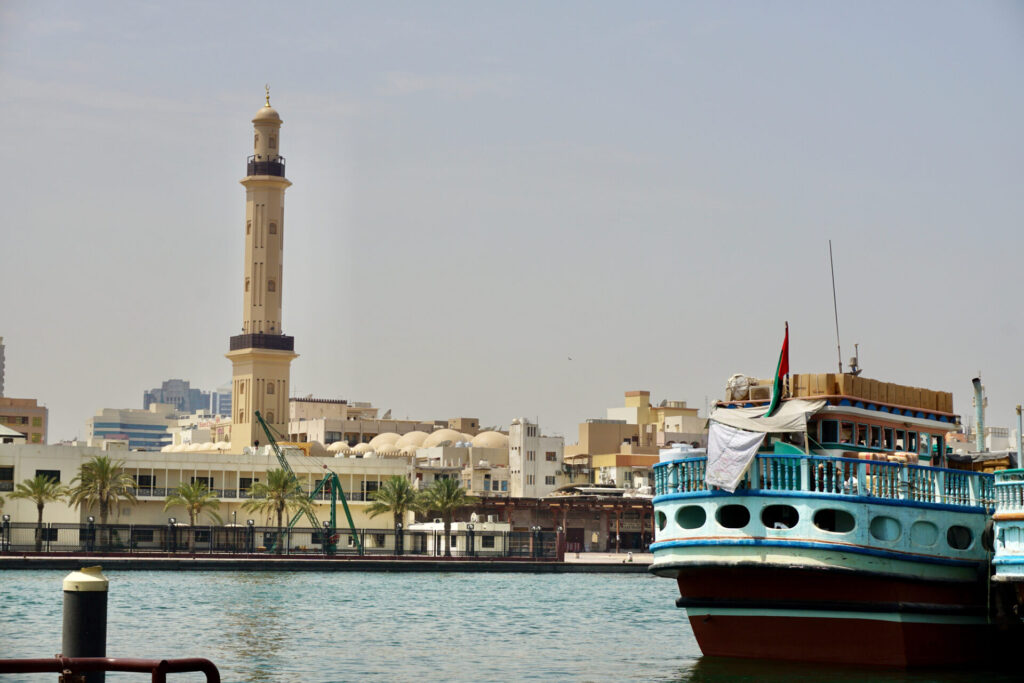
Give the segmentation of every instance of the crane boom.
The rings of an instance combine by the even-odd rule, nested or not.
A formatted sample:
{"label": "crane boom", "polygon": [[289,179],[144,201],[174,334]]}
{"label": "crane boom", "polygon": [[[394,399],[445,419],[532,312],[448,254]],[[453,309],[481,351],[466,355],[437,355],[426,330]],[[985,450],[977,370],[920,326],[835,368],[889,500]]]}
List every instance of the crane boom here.
{"label": "crane boom", "polygon": [[[336,526],[336,505],[339,494],[351,533],[360,556],[364,553],[361,541],[355,527],[340,480],[335,472],[327,470],[327,472],[308,497],[309,504],[295,514],[289,524],[288,529],[293,528],[299,519],[304,515],[308,518],[313,529],[324,535],[322,539],[325,546],[330,545],[330,552],[336,551],[336,544],[328,542],[325,532],[315,514],[312,504],[319,492],[329,483],[331,499],[330,514],[330,527],[332,535]],[[273,435],[269,426],[265,421],[258,410],[253,413],[267,437],[269,444],[275,455],[282,469],[289,473],[292,480],[301,488],[298,478]]]}

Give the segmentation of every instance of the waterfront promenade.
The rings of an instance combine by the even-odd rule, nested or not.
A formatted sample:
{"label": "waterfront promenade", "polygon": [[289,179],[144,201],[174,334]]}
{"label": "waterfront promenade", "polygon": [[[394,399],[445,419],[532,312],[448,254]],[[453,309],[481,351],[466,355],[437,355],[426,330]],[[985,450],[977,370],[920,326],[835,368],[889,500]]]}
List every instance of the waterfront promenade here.
{"label": "waterfront promenade", "polygon": [[552,559],[504,558],[362,556],[345,555],[325,557],[321,555],[255,555],[157,554],[149,555],[106,553],[21,553],[0,555],[0,570],[31,569],[77,569],[83,566],[99,565],[108,570],[238,571],[356,571],[417,572],[460,572],[569,573],[646,573],[651,560],[651,554],[604,553],[567,553],[564,562]]}

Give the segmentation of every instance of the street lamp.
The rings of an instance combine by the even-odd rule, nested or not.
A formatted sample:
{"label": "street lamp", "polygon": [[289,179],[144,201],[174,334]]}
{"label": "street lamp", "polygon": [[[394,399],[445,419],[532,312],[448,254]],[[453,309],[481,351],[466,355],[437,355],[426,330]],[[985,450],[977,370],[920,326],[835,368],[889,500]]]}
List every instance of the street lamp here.
{"label": "street lamp", "polygon": [[168,545],[170,552],[176,552],[176,539],[175,537],[176,533],[175,527],[177,519],[173,517],[168,517]]}
{"label": "street lamp", "polygon": [[7,551],[10,549],[10,514],[3,514],[2,519],[3,523],[0,535],[0,550]]}
{"label": "street lamp", "polygon": [[92,552],[95,547],[95,529],[94,524],[95,520],[95,516],[88,516],[87,519],[88,526],[86,539],[87,547],[87,551]]}
{"label": "street lamp", "polygon": [[248,552],[251,553],[254,551],[254,519],[247,519],[246,523],[248,527]]}
{"label": "street lamp", "polygon": [[400,521],[396,523],[396,554],[400,556],[403,554],[403,525]]}
{"label": "street lamp", "polygon": [[328,554],[328,547],[329,539],[328,541],[329,531],[329,521],[324,520],[322,523],[323,528],[322,537],[322,545],[323,553],[326,557]]}
{"label": "street lamp", "polygon": [[467,523],[466,527],[468,532],[468,544],[467,551],[470,556],[474,556],[475,553],[474,548],[474,533],[475,525],[472,523]]}

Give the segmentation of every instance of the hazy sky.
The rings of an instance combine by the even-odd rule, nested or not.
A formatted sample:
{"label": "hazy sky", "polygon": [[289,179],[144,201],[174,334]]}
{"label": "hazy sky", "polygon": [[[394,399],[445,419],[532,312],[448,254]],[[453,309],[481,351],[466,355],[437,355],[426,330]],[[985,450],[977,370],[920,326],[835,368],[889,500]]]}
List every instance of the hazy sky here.
{"label": "hazy sky", "polygon": [[287,163],[284,329],[296,339],[292,394],[369,401],[399,417],[478,416],[486,426],[524,415],[575,442],[577,422],[603,414],[633,388],[700,406],[721,395],[731,373],[770,376],[788,319],[793,372],[833,372],[837,362],[827,243],[833,239],[844,362],[859,341],[865,376],[954,392],[957,412],[970,415],[970,380],[979,370],[989,391],[991,424],[1011,426],[1024,393],[1021,312],[1024,193],[1024,4],[1013,2],[319,3],[5,2],[0,5],[0,187],[4,188],[0,234],[0,332],[7,345],[7,396],[38,398],[50,408],[50,441],[84,435],[84,421],[101,407],[141,407],[143,392],[174,376],[207,390],[229,380],[228,338],[241,330],[245,161],[265,82],[284,121],[280,144]]}

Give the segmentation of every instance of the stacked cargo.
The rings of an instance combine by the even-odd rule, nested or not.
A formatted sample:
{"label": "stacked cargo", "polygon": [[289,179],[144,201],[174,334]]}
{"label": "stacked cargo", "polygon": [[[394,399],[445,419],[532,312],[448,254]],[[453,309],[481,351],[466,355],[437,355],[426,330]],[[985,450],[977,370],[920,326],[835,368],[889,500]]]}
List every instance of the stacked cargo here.
{"label": "stacked cargo", "polygon": [[942,413],[953,413],[952,393],[894,384],[848,374],[826,373],[817,374],[794,374],[790,376],[790,396],[798,397],[840,396],[889,405]]}

